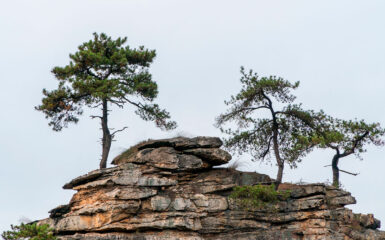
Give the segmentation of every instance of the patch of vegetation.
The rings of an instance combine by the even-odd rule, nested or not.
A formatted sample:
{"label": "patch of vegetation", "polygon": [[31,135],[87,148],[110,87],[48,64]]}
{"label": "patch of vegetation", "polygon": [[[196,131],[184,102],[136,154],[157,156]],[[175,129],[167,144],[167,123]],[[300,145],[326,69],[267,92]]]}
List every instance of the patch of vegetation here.
{"label": "patch of vegetation", "polygon": [[[289,198],[291,191],[289,190],[283,191],[279,191],[275,190],[275,184],[269,185],[263,185],[259,184],[252,186],[238,186],[234,187],[233,191],[229,197],[234,200],[237,205],[244,209],[249,210],[256,210],[264,208],[270,208],[279,201],[286,200]],[[273,210],[272,208],[268,210]]]}
{"label": "patch of vegetation", "polygon": [[29,224],[25,224],[23,223],[19,226],[17,226],[11,225],[11,231],[7,231],[3,232],[1,236],[2,236],[4,240],[56,240],[58,239],[53,235],[53,229],[49,227],[49,225],[48,224],[38,225],[35,223]]}

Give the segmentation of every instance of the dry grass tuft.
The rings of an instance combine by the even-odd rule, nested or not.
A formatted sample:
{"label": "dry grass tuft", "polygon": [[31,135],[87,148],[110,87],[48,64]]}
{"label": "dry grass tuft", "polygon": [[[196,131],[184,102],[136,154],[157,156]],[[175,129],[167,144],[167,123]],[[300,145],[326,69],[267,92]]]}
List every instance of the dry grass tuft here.
{"label": "dry grass tuft", "polygon": [[117,165],[123,159],[125,159],[135,155],[138,151],[139,148],[146,143],[152,140],[153,139],[147,139],[149,140],[144,140],[137,143],[126,150],[125,150],[120,154],[113,159],[112,164],[113,164]]}
{"label": "dry grass tuft", "polygon": [[240,161],[242,160],[237,159],[237,160],[230,162],[227,166],[228,169],[233,170],[237,170],[239,167],[247,165],[245,164],[247,163]]}

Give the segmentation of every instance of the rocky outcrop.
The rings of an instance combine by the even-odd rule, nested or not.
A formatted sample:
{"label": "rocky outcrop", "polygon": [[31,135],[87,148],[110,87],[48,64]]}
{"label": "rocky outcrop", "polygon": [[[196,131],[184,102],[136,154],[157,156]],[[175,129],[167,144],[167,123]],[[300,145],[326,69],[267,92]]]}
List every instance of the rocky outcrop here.
{"label": "rocky outcrop", "polygon": [[227,152],[219,148],[222,143],[218,138],[198,137],[196,138],[178,138],[146,141],[131,148],[113,160],[116,167],[93,171],[64,185],[64,189],[73,189],[77,191],[68,205],[62,205],[50,211],[50,218],[40,221],[40,224],[47,223],[53,227],[60,238],[64,240],[86,239],[91,240],[118,240],[135,239],[146,240],[187,239],[192,240],[215,239],[266,239],[385,239],[385,234],[377,229],[381,223],[371,215],[355,214],[343,206],[357,202],[349,193],[323,184],[298,185],[288,184],[279,185],[281,190],[290,190],[290,197],[262,208],[252,210],[241,207],[232,199],[228,197],[234,186],[268,184],[273,181],[267,175],[250,172],[242,172],[230,169],[212,167],[228,162],[232,158]]}

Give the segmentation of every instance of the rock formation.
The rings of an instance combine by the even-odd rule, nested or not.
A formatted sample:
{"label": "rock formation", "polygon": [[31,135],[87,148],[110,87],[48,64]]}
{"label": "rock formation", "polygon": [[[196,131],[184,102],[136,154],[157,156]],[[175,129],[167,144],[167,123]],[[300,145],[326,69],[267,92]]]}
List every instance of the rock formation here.
{"label": "rock formation", "polygon": [[232,199],[228,197],[234,186],[242,185],[267,184],[273,181],[267,175],[250,172],[242,172],[231,169],[212,167],[226,163],[231,159],[230,155],[219,147],[223,144],[218,138],[199,137],[195,138],[178,138],[146,141],[131,148],[113,160],[116,167],[93,171],[64,185],[64,189],[73,189],[77,191],[68,205],[62,205],[50,211],[50,218],[39,221],[51,225],[62,240],[86,239],[91,240],[140,240],[169,240],[186,239],[191,240],[214,239],[262,239],[266,240],[287,239],[385,239],[385,233],[377,230],[381,223],[371,215],[355,214],[343,206],[357,202],[349,193],[323,184],[296,185],[290,184],[281,184],[279,189],[290,189],[290,198],[273,204],[274,212],[271,207],[249,210],[241,207]]}

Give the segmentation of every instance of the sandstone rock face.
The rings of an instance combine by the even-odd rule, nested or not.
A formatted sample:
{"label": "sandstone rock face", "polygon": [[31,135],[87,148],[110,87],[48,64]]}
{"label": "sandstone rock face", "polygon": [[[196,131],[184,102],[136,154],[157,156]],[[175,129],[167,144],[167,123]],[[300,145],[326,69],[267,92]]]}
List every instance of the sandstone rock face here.
{"label": "sandstone rock face", "polygon": [[228,197],[234,186],[244,185],[265,184],[273,181],[266,175],[249,172],[241,172],[229,169],[212,167],[229,161],[232,156],[219,148],[222,143],[218,138],[199,137],[190,139],[186,138],[179,138],[147,141],[138,145],[114,159],[116,167],[93,171],[64,185],[64,189],[73,189],[77,191],[68,205],[62,205],[50,211],[50,218],[39,221],[51,225],[60,239],[67,240],[83,239],[90,240],[193,240],[216,239],[266,240],[287,239],[366,239],[385,239],[385,233],[377,230],[381,223],[371,215],[355,214],[343,206],[357,202],[349,193],[323,184],[296,185],[290,184],[281,184],[280,189],[290,189],[290,197],[271,206],[252,210],[242,208],[232,199]]}

